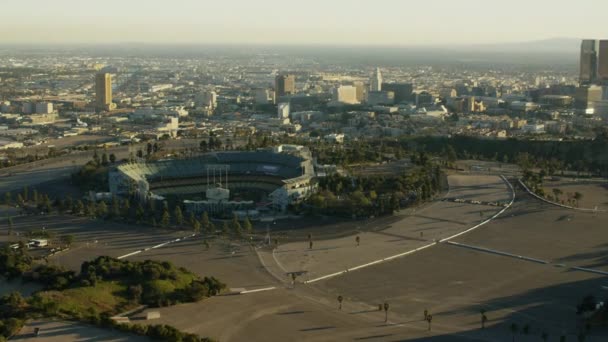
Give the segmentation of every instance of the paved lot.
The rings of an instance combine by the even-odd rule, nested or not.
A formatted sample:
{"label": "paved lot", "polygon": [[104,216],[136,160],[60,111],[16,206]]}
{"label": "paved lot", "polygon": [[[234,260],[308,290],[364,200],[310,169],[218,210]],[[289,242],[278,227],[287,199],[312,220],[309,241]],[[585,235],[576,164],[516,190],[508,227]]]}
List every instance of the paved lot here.
{"label": "paved lot", "polygon": [[[483,205],[439,201],[420,210],[411,210],[402,214],[401,220],[380,228],[379,230],[360,234],[360,246],[356,244],[354,235],[337,239],[317,241],[313,241],[313,247],[311,250],[307,241],[281,245],[274,251],[272,256],[282,273],[303,271],[307,272],[302,281],[316,278],[418,248],[463,231],[492,216],[503,208]],[[449,177],[450,191],[445,197],[489,202],[496,201],[508,202],[511,198],[510,190],[500,177],[492,176],[466,177],[454,175]],[[271,258],[264,255],[265,260]]]}
{"label": "paved lot", "polygon": [[[28,342],[32,341],[41,342],[55,342],[78,341],[110,341],[114,342],[131,341],[137,342],[140,341],[149,341],[149,339],[112,330],[102,329],[87,325],[64,321],[52,321],[42,320],[28,323],[17,336],[13,337],[10,341],[21,341]],[[40,328],[39,336],[34,335],[34,328]]]}
{"label": "paved lot", "polygon": [[544,186],[545,192],[548,194],[553,195],[553,189],[556,188],[560,189],[564,193],[559,197],[566,202],[567,205],[568,194],[574,194],[579,191],[583,196],[578,203],[579,207],[592,209],[597,208],[601,210],[608,210],[608,183],[604,180],[592,180],[568,178],[562,178],[558,181],[545,181]]}

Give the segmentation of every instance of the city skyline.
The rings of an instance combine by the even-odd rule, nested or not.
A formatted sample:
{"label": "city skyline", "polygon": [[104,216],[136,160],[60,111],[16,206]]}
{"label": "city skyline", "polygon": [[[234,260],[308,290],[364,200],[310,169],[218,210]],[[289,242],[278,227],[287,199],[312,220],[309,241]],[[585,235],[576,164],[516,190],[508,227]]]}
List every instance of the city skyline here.
{"label": "city skyline", "polygon": [[[299,6],[297,11],[289,11],[276,0],[266,0],[253,2],[235,1],[229,3],[182,0],[170,6],[163,3],[154,3],[144,7],[137,3],[108,0],[100,10],[91,11],[85,3],[72,0],[58,0],[50,4],[29,0],[21,1],[9,0],[4,3],[6,16],[0,24],[0,44],[109,43],[133,42],[150,43],[247,44],[328,44],[351,45],[458,45],[504,43],[550,39],[555,37],[598,38],[608,35],[608,29],[603,23],[602,16],[608,9],[608,4],[589,0],[581,1],[575,6],[568,6],[566,1],[510,1],[509,6],[496,11],[486,11],[487,3],[480,0],[466,0],[458,2],[438,1],[430,3],[415,3],[385,0],[369,5],[356,6],[341,0],[324,3],[319,0],[311,0],[304,6]],[[551,16],[546,11],[548,5],[551,9]]]}

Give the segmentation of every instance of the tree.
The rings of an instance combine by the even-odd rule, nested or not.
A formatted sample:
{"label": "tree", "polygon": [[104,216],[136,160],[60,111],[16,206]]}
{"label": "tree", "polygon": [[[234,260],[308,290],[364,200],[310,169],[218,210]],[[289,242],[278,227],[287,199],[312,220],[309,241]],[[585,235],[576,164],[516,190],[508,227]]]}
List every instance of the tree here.
{"label": "tree", "polygon": [[547,332],[543,332],[541,335],[541,339],[545,342],[548,341],[549,336]]}
{"label": "tree", "polygon": [[481,325],[482,329],[485,329],[485,324],[487,321],[487,316],[485,314],[486,312],[483,308],[481,311],[480,309],[481,319]]}
{"label": "tree", "polygon": [[141,222],[144,217],[145,213],[145,211],[142,205],[140,204],[138,204],[136,209],[135,212],[135,216],[136,220],[138,223]]}
{"label": "tree", "polygon": [[200,219],[202,229],[207,233],[211,233],[211,225],[208,214],[206,211],[202,213],[201,220]]}
{"label": "tree", "polygon": [[389,304],[390,303],[386,302],[383,304],[383,308],[385,312],[385,323],[388,322],[388,313],[390,306],[389,308]]}
{"label": "tree", "polygon": [[427,319],[426,319],[428,323],[428,331],[431,331],[431,325],[433,316],[430,314],[428,314],[427,317]]}
{"label": "tree", "polygon": [[200,233],[201,229],[201,225],[199,221],[195,219],[194,220],[192,226],[194,233]]}
{"label": "tree", "polygon": [[8,234],[9,236],[12,235],[13,225],[13,221],[12,217],[9,216],[7,219],[8,229]]}
{"label": "tree", "polygon": [[113,153],[112,152],[109,156],[109,159],[110,163],[114,164],[115,163],[117,159],[115,154]]}
{"label": "tree", "polygon": [[70,247],[74,241],[75,239],[73,235],[65,235],[61,237],[61,239],[62,243],[68,247]]}
{"label": "tree", "polygon": [[519,329],[518,325],[516,323],[512,323],[510,327],[510,331],[512,332],[512,340],[515,341],[515,336],[517,333]]}
{"label": "tree", "polygon": [[113,218],[117,218],[120,217],[120,211],[119,202],[115,195],[112,197],[111,208],[111,215]]}
{"label": "tree", "polygon": [[252,225],[248,217],[244,219],[243,225],[243,229],[247,234],[251,234],[253,229]]}
{"label": "tree", "polygon": [[175,221],[178,226],[182,226],[184,221],[184,219],[182,211],[180,206],[178,205],[177,204],[174,210]]}
{"label": "tree", "polygon": [[107,153],[103,152],[105,153],[102,154],[101,165],[106,166],[109,164],[108,156]]}
{"label": "tree", "polygon": [[561,201],[560,200],[560,198],[559,200],[561,194],[563,194],[562,190],[561,190],[557,188],[553,188],[552,191],[555,197],[557,202]]}
{"label": "tree", "polygon": [[231,228],[235,235],[236,236],[238,237],[242,236],[242,228],[236,214],[234,214],[231,223]]}
{"label": "tree", "polygon": [[357,248],[359,245],[360,247],[360,237],[358,234],[355,239],[356,243]]}
{"label": "tree", "polygon": [[227,221],[223,221],[222,228],[222,234],[226,236],[228,236],[230,233],[230,227]]}
{"label": "tree", "polygon": [[106,204],[104,201],[100,201],[97,205],[96,212],[97,216],[104,218],[106,217],[108,213],[108,209]]}
{"label": "tree", "polygon": [[339,310],[343,310],[342,309],[343,296],[339,295],[337,298],[339,305]]}
{"label": "tree", "polygon": [[167,209],[166,208],[163,212],[161,219],[161,225],[166,228],[167,227],[169,226],[170,222],[170,215]]}
{"label": "tree", "polygon": [[11,192],[7,192],[5,193],[5,197],[4,201],[6,205],[11,205],[12,199],[12,197]]}
{"label": "tree", "polygon": [[579,207],[580,200],[583,198],[583,194],[579,192],[575,192],[574,197],[574,198],[576,201],[576,206]]}

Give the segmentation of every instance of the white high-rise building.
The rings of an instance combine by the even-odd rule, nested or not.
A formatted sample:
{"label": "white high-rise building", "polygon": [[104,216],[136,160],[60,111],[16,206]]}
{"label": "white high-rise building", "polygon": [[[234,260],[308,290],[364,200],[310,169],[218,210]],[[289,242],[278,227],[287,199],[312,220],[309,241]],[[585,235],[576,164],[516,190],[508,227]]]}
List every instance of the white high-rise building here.
{"label": "white high-rise building", "polygon": [[379,68],[376,68],[376,69],[370,83],[370,90],[373,92],[378,92],[382,90],[382,83],[383,81],[381,72]]}
{"label": "white high-rise building", "polygon": [[290,112],[290,104],[288,103],[280,103],[278,106],[278,118],[280,119],[284,119],[289,118]]}
{"label": "white high-rise building", "polygon": [[357,88],[354,86],[345,86],[343,85],[335,89],[334,94],[334,100],[346,104],[355,104],[359,103],[357,96]]}

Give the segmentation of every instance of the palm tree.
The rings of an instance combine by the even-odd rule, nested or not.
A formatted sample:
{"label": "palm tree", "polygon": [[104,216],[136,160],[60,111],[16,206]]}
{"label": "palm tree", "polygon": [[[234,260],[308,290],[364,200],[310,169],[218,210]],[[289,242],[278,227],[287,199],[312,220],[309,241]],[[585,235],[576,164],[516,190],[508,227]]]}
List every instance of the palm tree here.
{"label": "palm tree", "polygon": [[359,246],[360,244],[360,237],[361,236],[357,235],[355,241],[356,239],[356,245]]}
{"label": "palm tree", "polygon": [[510,327],[510,329],[512,333],[512,341],[514,342],[515,340],[515,336],[519,329],[518,325],[516,323],[512,323]]}
{"label": "palm tree", "polygon": [[579,203],[582,198],[583,198],[583,194],[579,192],[575,192],[574,197],[574,198],[576,201],[576,206],[579,207]]}
{"label": "palm tree", "polygon": [[337,298],[337,299],[339,303],[339,310],[343,310],[342,309],[343,296],[339,295]]}
{"label": "palm tree", "polygon": [[543,332],[541,335],[542,340],[545,342],[548,340],[549,336],[547,332]]}
{"label": "palm tree", "polygon": [[389,303],[387,302],[385,302],[383,306],[383,308],[385,312],[385,323],[388,322],[388,311],[390,307],[389,308]]}
{"label": "palm tree", "polygon": [[481,318],[481,328],[484,329],[485,329],[485,324],[487,320],[487,316],[485,315],[486,311],[483,309],[480,310]]}
{"label": "palm tree", "polygon": [[430,314],[428,314],[427,317],[428,327],[428,331],[431,331],[431,325],[433,316]]}
{"label": "palm tree", "polygon": [[559,196],[563,193],[560,189],[556,188],[553,188],[552,191],[554,194],[556,201],[556,202],[560,202]]}
{"label": "palm tree", "polygon": [[8,234],[9,236],[12,235],[13,225],[13,221],[12,217],[9,216],[7,219],[8,225]]}

